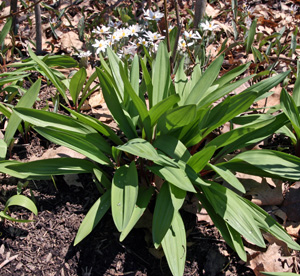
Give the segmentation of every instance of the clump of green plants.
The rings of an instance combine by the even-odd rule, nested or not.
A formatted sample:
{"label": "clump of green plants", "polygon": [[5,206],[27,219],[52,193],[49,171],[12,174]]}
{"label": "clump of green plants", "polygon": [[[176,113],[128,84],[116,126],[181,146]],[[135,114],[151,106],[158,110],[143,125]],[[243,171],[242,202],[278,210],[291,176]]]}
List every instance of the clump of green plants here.
{"label": "clump of green plants", "polygon": [[[124,240],[152,202],[154,206],[152,224],[152,237],[155,248],[162,247],[173,275],[183,275],[187,250],[185,229],[180,210],[185,201],[187,194],[195,194],[201,206],[206,209],[225,240],[241,259],[247,260],[242,238],[261,247],[266,247],[261,231],[266,231],[283,241],[291,248],[299,251],[300,247],[277,222],[263,210],[237,193],[245,193],[245,189],[235,175],[236,171],[250,174],[288,180],[298,180],[300,176],[300,158],[281,152],[270,150],[239,151],[247,146],[255,144],[271,135],[288,122],[288,117],[283,113],[273,116],[255,115],[247,114],[249,107],[256,101],[267,96],[270,89],[283,81],[289,72],[283,73],[257,83],[235,96],[229,93],[254,76],[236,80],[251,64],[240,65],[218,79],[224,56],[219,56],[203,73],[199,64],[195,66],[190,79],[184,73],[184,60],[181,61],[173,79],[171,78],[169,56],[166,45],[163,41],[158,48],[156,58],[149,64],[147,57],[139,58],[135,55],[130,66],[122,60],[107,46],[108,63],[103,59],[100,67],[95,69],[108,108],[122,133],[118,136],[110,127],[92,117],[84,115],[70,108],[64,108],[71,113],[71,117],[40,110],[18,107],[14,108],[13,113],[21,119],[31,124],[38,133],[54,143],[68,147],[86,156],[87,160],[72,158],[49,159],[25,163],[13,161],[0,161],[0,171],[22,179],[42,179],[57,175],[80,173],[93,173],[98,181],[98,189],[101,195],[88,212],[79,229],[75,241],[75,245],[83,240],[97,225],[104,215],[110,210],[116,227],[120,233],[120,241]],[[209,141],[207,138],[211,132],[225,123],[234,120],[239,122],[240,126]],[[231,190],[212,180],[214,176],[219,176],[231,185]],[[213,105],[218,99],[225,97],[220,103]],[[228,153],[235,153],[234,157],[229,158]]]}

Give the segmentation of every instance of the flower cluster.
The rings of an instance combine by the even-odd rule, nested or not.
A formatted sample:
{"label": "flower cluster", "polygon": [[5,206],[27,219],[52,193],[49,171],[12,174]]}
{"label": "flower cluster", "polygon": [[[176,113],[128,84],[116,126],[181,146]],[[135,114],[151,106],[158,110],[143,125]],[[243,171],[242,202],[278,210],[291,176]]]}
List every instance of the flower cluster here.
{"label": "flower cluster", "polygon": [[[132,58],[137,51],[139,46],[145,46],[149,52],[156,52],[158,47],[159,42],[165,38],[165,36],[158,32],[149,30],[149,26],[151,26],[147,21],[157,22],[161,20],[164,16],[164,14],[158,11],[144,10],[143,18],[147,20],[145,25],[141,25],[137,24],[124,27],[121,22],[117,21],[115,22],[111,22],[106,26],[98,26],[93,32],[97,37],[92,45],[96,49],[96,53],[105,52],[108,46],[116,50],[118,55],[128,55]],[[198,31],[184,31],[178,43],[180,50],[184,52],[186,49],[194,44],[202,38]],[[201,24],[202,31],[212,31],[219,27],[212,22],[205,21],[207,22]],[[168,28],[169,34],[173,28],[171,24]]]}

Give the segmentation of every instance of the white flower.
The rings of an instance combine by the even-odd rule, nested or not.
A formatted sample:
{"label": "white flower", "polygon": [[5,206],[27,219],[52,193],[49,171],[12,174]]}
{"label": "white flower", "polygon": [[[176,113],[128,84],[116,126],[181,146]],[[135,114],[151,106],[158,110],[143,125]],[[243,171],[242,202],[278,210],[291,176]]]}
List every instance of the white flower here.
{"label": "white flower", "polygon": [[297,14],[298,6],[294,4],[294,5],[291,6],[289,10],[290,10],[290,14],[293,16],[295,16],[296,12]]}
{"label": "white flower", "polygon": [[184,35],[186,39],[201,39],[201,36],[197,30],[194,34],[191,30],[190,32],[184,31],[183,35]]}
{"label": "white flower", "polygon": [[107,34],[112,33],[109,31],[109,27],[103,26],[101,28],[98,26],[97,25],[97,30],[93,30],[92,32],[98,34]]}
{"label": "white flower", "polygon": [[252,15],[255,10],[255,8],[254,7],[250,8],[252,7],[247,7],[246,6],[245,11],[247,13],[247,17],[248,16]]}
{"label": "white flower", "polygon": [[252,21],[250,17],[248,15],[245,20],[246,27],[249,29],[251,27]]}
{"label": "white flower", "polygon": [[160,35],[158,32],[154,32],[154,33],[150,31],[145,32],[145,35],[144,35],[148,40],[153,42],[154,41],[164,39],[164,36]]}
{"label": "white flower", "polygon": [[212,31],[217,28],[218,28],[218,25],[214,25],[214,22],[210,22],[206,20],[206,21],[205,23],[201,23],[200,25],[203,29],[204,31],[209,30],[207,31]]}
{"label": "white flower", "polygon": [[138,32],[142,31],[141,30],[140,26],[136,24],[137,25],[133,25],[129,26],[128,31],[129,29],[129,35],[131,36],[135,35],[133,36],[138,36]]}
{"label": "white flower", "polygon": [[79,58],[84,58],[88,57],[92,54],[89,50],[85,52],[84,51],[80,51],[80,53],[78,55]]}
{"label": "white flower", "polygon": [[168,28],[168,32],[170,33],[174,27],[175,26],[169,25]]}
{"label": "white flower", "polygon": [[139,36],[138,41],[136,44],[138,46],[142,45],[146,47],[148,46],[148,43],[144,38],[140,38]]}
{"label": "white flower", "polygon": [[193,42],[187,43],[186,40],[185,40],[181,38],[178,43],[180,49],[185,50],[187,46],[188,47],[190,46],[193,45]]}
{"label": "white flower", "polygon": [[112,41],[110,42],[114,43],[120,39],[118,31],[117,31],[113,33],[107,37],[109,41]]}
{"label": "white flower", "polygon": [[96,53],[97,54],[99,54],[100,51],[104,52],[106,49],[108,45],[107,41],[103,40],[97,40],[96,38],[95,44],[91,45],[96,48],[97,48]]}
{"label": "white flower", "polygon": [[159,11],[154,12],[149,9],[145,11],[144,12],[144,18],[148,20],[151,20],[160,21],[161,18],[164,17],[164,14],[159,12]]}
{"label": "white flower", "polygon": [[108,27],[117,28],[122,24],[120,21],[112,22],[112,21],[108,23]]}
{"label": "white flower", "polygon": [[120,29],[116,31],[117,35],[119,38],[119,39],[123,38],[128,37],[130,33],[129,34],[129,29],[123,28]]}

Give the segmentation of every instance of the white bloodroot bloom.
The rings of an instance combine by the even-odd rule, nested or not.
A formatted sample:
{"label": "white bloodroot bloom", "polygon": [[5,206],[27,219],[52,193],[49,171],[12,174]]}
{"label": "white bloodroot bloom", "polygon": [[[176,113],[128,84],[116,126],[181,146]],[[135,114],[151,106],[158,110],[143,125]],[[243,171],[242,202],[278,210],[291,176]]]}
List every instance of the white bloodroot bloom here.
{"label": "white bloodroot bloom", "polygon": [[96,44],[91,45],[96,48],[97,48],[96,53],[97,54],[99,54],[100,51],[105,52],[106,49],[108,45],[107,41],[103,40],[97,40],[96,38],[95,43]]}
{"label": "white bloodroot bloom", "polygon": [[186,48],[194,44],[192,43],[194,42],[187,43],[185,39],[181,38],[178,43],[180,49],[184,51],[185,49],[186,51]]}
{"label": "white bloodroot bloom", "polygon": [[206,20],[206,21],[205,23],[201,23],[200,25],[203,29],[204,31],[209,30],[207,31],[212,31],[217,28],[218,28],[218,25],[215,25],[214,22],[210,22]]}
{"label": "white bloodroot bloom", "polygon": [[144,18],[148,20],[151,20],[160,21],[160,19],[164,17],[164,14],[159,12],[159,11],[154,12],[149,9],[145,11],[144,9]]}
{"label": "white bloodroot bloom", "polygon": [[138,32],[142,31],[141,30],[141,27],[137,24],[135,25],[133,25],[129,26],[128,31],[129,29],[129,36],[134,36],[132,35],[137,36],[138,36]]}
{"label": "white bloodroot bloom", "polygon": [[107,34],[112,33],[109,31],[109,27],[103,26],[101,28],[98,26],[97,25],[97,30],[93,30],[92,32],[98,34]]}
{"label": "white bloodroot bloom", "polygon": [[194,34],[191,30],[190,32],[184,31],[183,35],[184,35],[186,39],[201,39],[201,36],[197,30]]}
{"label": "white bloodroot bloom", "polygon": [[117,31],[113,33],[106,38],[110,41],[111,41],[111,45],[112,44],[119,40],[120,38],[118,32],[119,31]]}
{"label": "white bloodroot bloom", "polygon": [[120,40],[122,38],[128,37],[130,33],[129,34],[129,29],[123,28],[120,29],[116,31],[116,32]]}
{"label": "white bloodroot bloom", "polygon": [[150,31],[146,31],[144,36],[150,41],[152,42],[158,40],[164,39],[164,36],[163,36],[157,32],[154,32],[154,33]]}
{"label": "white bloodroot bloom", "polygon": [[108,27],[114,28],[118,28],[122,23],[120,21],[112,22],[112,21],[108,23]]}
{"label": "white bloodroot bloom", "polygon": [[135,44],[138,46],[142,45],[146,47],[148,46],[148,42],[143,38],[139,37],[138,40],[139,41]]}
{"label": "white bloodroot bloom", "polygon": [[85,52],[84,51],[80,51],[80,53],[78,55],[79,58],[87,58],[88,57],[92,54],[89,50]]}

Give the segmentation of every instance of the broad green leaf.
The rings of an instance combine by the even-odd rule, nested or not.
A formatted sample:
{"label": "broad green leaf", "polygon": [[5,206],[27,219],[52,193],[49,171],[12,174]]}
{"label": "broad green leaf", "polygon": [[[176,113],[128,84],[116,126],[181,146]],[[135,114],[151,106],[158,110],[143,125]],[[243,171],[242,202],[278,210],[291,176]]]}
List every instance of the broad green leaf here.
{"label": "broad green leaf", "polygon": [[196,173],[200,172],[206,165],[209,162],[216,150],[216,146],[206,146],[208,147],[204,148],[196,153],[191,157],[187,163]]}
{"label": "broad green leaf", "polygon": [[258,206],[250,201],[244,198],[240,197],[237,197],[244,203],[246,203],[246,206],[251,213],[260,228],[265,231],[268,232],[274,236],[278,239],[285,242],[288,246],[288,247],[293,249],[296,250],[300,250],[300,245],[291,238],[278,222],[268,214],[268,213]]}
{"label": "broad green leaf", "polygon": [[126,136],[130,139],[137,137],[137,134],[134,126],[131,120],[131,119],[126,116],[122,107],[120,103],[114,88],[111,83],[107,75],[100,70],[101,69],[96,68],[99,80],[101,85],[104,98],[107,105],[112,115]]}
{"label": "broad green leaf", "polygon": [[297,107],[300,106],[300,63],[298,59],[297,64],[297,69],[296,82],[295,82],[293,91],[292,96]]}
{"label": "broad green leaf", "polygon": [[153,127],[156,123],[159,118],[167,111],[173,107],[180,99],[181,98],[177,95],[172,95],[167,98],[161,101],[154,106],[149,110],[149,115],[151,119],[151,126]]}
{"label": "broad green leaf", "polygon": [[184,96],[187,95],[184,91],[186,87],[186,85],[188,81],[187,77],[184,71],[184,67],[185,59],[183,58],[180,63],[176,73],[175,75],[175,79],[174,83],[176,92],[176,94],[180,95],[180,100],[179,105],[182,105],[185,101],[186,100]]}
{"label": "broad green leaf", "polygon": [[55,158],[53,159],[48,159],[35,161],[24,163],[20,162],[16,162],[2,161],[0,165],[0,171],[8,174],[12,176],[24,179],[36,179],[40,177],[46,176],[59,175],[73,174],[84,173],[91,173],[96,166],[92,162],[85,160],[73,158]]}
{"label": "broad green leaf", "polygon": [[7,158],[6,157],[7,151],[7,146],[6,142],[2,139],[0,141],[0,160],[3,159]]}
{"label": "broad green leaf", "polygon": [[77,105],[78,101],[79,94],[82,89],[84,84],[86,80],[87,75],[86,70],[83,66],[79,71],[77,71],[71,79],[70,84],[69,91],[72,98],[74,104]]}
{"label": "broad green leaf", "polygon": [[266,93],[271,89],[283,81],[287,76],[290,72],[291,71],[287,71],[282,73],[266,79],[255,84],[251,86],[242,92],[243,93],[254,92],[258,92],[257,97],[255,101],[257,101],[261,98],[265,98],[264,95]]}
{"label": "broad green leaf", "polygon": [[201,203],[220,232],[222,236],[230,247],[237,252],[239,256],[243,261],[247,261],[247,255],[245,251],[242,239],[240,234],[233,228],[219,215],[216,212],[209,201],[208,200],[202,193],[197,193],[196,197],[197,196]]}
{"label": "broad green leaf", "polygon": [[241,86],[241,85],[249,80],[254,76],[252,75],[231,83],[230,83],[219,88],[210,93],[205,97],[201,100],[197,106],[198,109],[201,108],[208,106],[213,103],[217,100],[224,96],[233,91],[237,88]]}
{"label": "broad green leaf", "polygon": [[6,213],[9,207],[14,206],[19,206],[23,207],[27,209],[36,215],[37,215],[38,212],[36,206],[32,200],[25,196],[21,195],[14,195],[8,199],[5,205],[5,208],[3,212]]}
{"label": "broad green leaf", "polygon": [[118,136],[111,128],[95,118],[77,112],[66,107],[63,107],[66,109],[75,117],[81,122],[93,128],[105,136],[106,136],[112,141],[116,144],[119,145],[123,144],[122,140],[121,140]]}
{"label": "broad green leaf", "polygon": [[153,69],[153,76],[152,80],[153,88],[152,102],[151,106],[155,105],[164,99],[167,98],[170,82],[170,65],[169,56],[167,51],[166,46],[163,42],[161,42],[158,48],[154,66]]}
{"label": "broad green leaf", "polygon": [[180,208],[181,208],[183,204],[187,193],[183,190],[169,183],[169,186],[171,197],[172,202],[175,212],[178,212]]}
{"label": "broad green leaf", "polygon": [[188,161],[191,156],[188,150],[182,142],[173,136],[163,135],[158,137],[158,138],[154,140],[153,145],[154,147],[163,152],[172,158],[176,160],[181,160],[184,162],[188,162]]}
{"label": "broad green leaf", "polygon": [[24,73],[20,75],[7,76],[9,77],[1,78],[0,81],[0,85],[5,85],[3,84],[9,83],[20,80],[24,79],[26,77],[30,76],[30,74]]}
{"label": "broad green leaf", "polygon": [[130,82],[133,89],[138,96],[139,94],[139,73],[140,75],[139,60],[138,55],[135,55],[132,62],[130,76]]}
{"label": "broad green leaf", "polygon": [[148,169],[152,171],[155,174],[164,179],[170,183],[181,189],[185,191],[196,192],[191,181],[190,180],[185,171],[180,168],[176,168],[167,166],[163,166],[152,165],[154,166],[149,166]]}
{"label": "broad green leaf", "polygon": [[207,97],[206,92],[218,75],[222,65],[224,58],[223,54],[214,61],[211,64],[204,73],[189,94],[185,102],[185,104],[195,104],[197,105],[206,95]]}
{"label": "broad green leaf", "polygon": [[26,121],[35,126],[42,127],[52,127],[57,128],[68,131],[72,131],[78,133],[87,134],[94,133],[98,133],[94,129],[70,117],[46,111],[30,109],[28,108],[14,108],[14,112],[23,120]]}
{"label": "broad green leaf", "polygon": [[254,150],[250,151],[247,151],[239,154],[228,162],[217,164],[228,168],[232,170],[261,176],[269,176],[275,178],[290,180],[294,180],[298,181],[300,178],[300,158],[283,152],[274,151],[270,150]]}
{"label": "broad green leaf", "polygon": [[110,47],[107,47],[107,53],[110,66],[113,78],[114,78],[115,84],[117,88],[117,94],[121,102],[123,100],[124,102],[124,86],[120,73],[119,68],[119,64],[121,63],[123,64],[119,57],[114,53]]}
{"label": "broad green leaf", "polygon": [[127,236],[132,229],[136,224],[143,214],[147,207],[152,195],[154,191],[154,188],[152,187],[145,189],[142,187],[140,187],[139,190],[137,201],[131,217],[128,223],[124,229],[123,230],[120,236],[120,241],[122,242]]}
{"label": "broad green leaf", "polygon": [[167,232],[169,229],[173,219],[174,215],[174,208],[172,202],[169,187],[168,188],[169,185],[166,181],[162,186],[157,197],[153,216],[152,233],[153,241],[155,248],[158,248]]}
{"label": "broad green leaf", "polygon": [[32,220],[28,220],[16,219],[6,214],[5,212],[1,211],[0,212],[0,218],[1,218],[15,222],[22,223],[32,222]]}
{"label": "broad green leaf", "polygon": [[[17,104],[16,107],[25,107],[30,108],[35,102],[39,93],[41,84],[41,79],[39,78],[30,88],[21,98]],[[12,139],[13,139],[14,135],[20,124],[22,120],[17,114],[13,112],[9,119],[9,122],[6,128],[5,135],[4,139],[7,144],[10,144]]]}
{"label": "broad green leaf", "polygon": [[38,57],[35,54],[29,46],[28,47],[28,52],[31,57],[39,66],[45,74],[53,84],[58,90],[61,95],[62,95],[64,99],[67,103],[69,102],[65,91],[64,86],[61,82],[53,73],[49,67]]}
{"label": "broad green leaf", "polygon": [[148,97],[149,99],[149,103],[150,109],[153,105],[152,102],[153,102],[152,98],[153,93],[153,89],[152,80],[145,63],[144,63],[143,59],[140,59],[142,69],[143,73],[143,77],[147,88]]}
{"label": "broad green leaf", "polygon": [[243,64],[233,69],[226,73],[221,77],[214,82],[213,85],[219,85],[219,88],[233,80],[244,72],[248,69],[251,63],[249,62],[245,64]]}
{"label": "broad green leaf", "polygon": [[226,182],[239,191],[243,193],[246,193],[246,191],[243,185],[242,184],[231,171],[228,170],[228,169],[221,166],[215,166],[212,164],[208,164],[217,174],[223,178]]}
{"label": "broad green leaf", "polygon": [[157,133],[161,135],[163,134],[167,134],[173,130],[175,130],[179,128],[187,125],[195,120],[196,116],[196,105],[183,105],[185,106],[180,106],[171,110],[168,111],[161,116],[158,120],[157,129]]}
{"label": "broad green leaf", "polygon": [[0,47],[4,41],[5,38],[9,32],[12,24],[12,17],[8,17],[8,18],[5,24],[0,33]]}
{"label": "broad green leaf", "polygon": [[138,177],[135,162],[132,162],[129,167],[125,166],[119,167],[116,171],[114,175],[112,183],[111,196],[111,206],[113,219],[116,226],[119,232],[122,232],[130,221],[133,211],[135,207],[138,195]]}
{"label": "broad green leaf", "polygon": [[253,217],[251,213],[246,206],[241,205],[238,195],[234,192],[229,189],[222,186],[216,183],[212,182],[210,187],[201,187],[204,193],[208,200],[212,205],[217,214],[221,216],[226,222],[249,241],[261,247],[265,248],[265,244],[262,236],[258,226]]}
{"label": "broad green leaf", "polygon": [[159,155],[155,149],[149,142],[145,140],[140,138],[136,138],[129,141],[123,145],[117,147],[118,149],[136,156],[150,160],[158,164],[163,165],[167,165],[171,166],[178,167],[175,162],[174,162],[169,158],[168,157],[164,158],[163,155]]}
{"label": "broad green leaf", "polygon": [[94,168],[93,171],[97,179],[106,189],[110,189],[111,187],[111,182],[107,177],[105,173],[99,168]]}
{"label": "broad green leaf", "polygon": [[171,271],[174,276],[182,276],[184,272],[186,256],[187,249],[186,240],[186,234],[184,224],[180,215],[178,212],[175,212],[173,220],[171,225],[162,241],[162,247],[164,251],[167,261]]}
{"label": "broad green leaf", "polygon": [[256,123],[247,125],[234,129],[219,136],[214,139],[206,145],[206,147],[215,145],[217,148],[226,147],[219,152],[218,151],[217,157],[232,152],[237,149],[239,149],[251,144],[256,143],[262,140],[276,132],[287,120],[286,116],[284,114],[280,114],[276,116],[270,116],[270,117]]}
{"label": "broad green leaf", "polygon": [[206,129],[203,132],[203,137],[205,137],[213,130],[225,123],[229,121],[236,116],[248,109],[254,101],[256,97],[256,92],[249,92],[246,94],[242,93],[232,97],[228,97],[226,100],[219,104],[211,110],[211,112],[207,114],[206,118],[204,120],[205,124],[200,126],[201,129]]}
{"label": "broad green leaf", "polygon": [[86,134],[77,133],[54,128],[50,127],[44,128],[38,127],[33,128],[41,135],[47,139],[57,144],[67,147],[84,155],[92,160],[97,162],[103,165],[112,166],[110,159],[103,153],[111,154],[111,148],[107,142],[100,135],[96,133]]}
{"label": "broad green leaf", "polygon": [[126,75],[121,63],[119,65],[120,70],[120,74],[124,84],[124,93],[128,93],[128,94],[132,100],[135,107],[141,119],[148,140],[152,140],[152,134],[150,122],[150,117],[149,117],[147,108],[144,102],[141,100],[132,87]]}
{"label": "broad green leaf", "polygon": [[281,95],[280,96],[280,100],[282,108],[284,112],[289,119],[296,133],[297,138],[300,139],[300,115],[297,107],[293,99],[287,92],[285,89],[282,89]]}
{"label": "broad green leaf", "polygon": [[254,41],[254,37],[256,33],[256,31],[257,19],[254,19],[250,27],[248,35],[246,42],[246,53],[249,54],[251,47]]}
{"label": "broad green leaf", "polygon": [[85,217],[82,222],[77,233],[74,243],[74,246],[78,244],[80,242],[88,235],[92,232],[92,231],[97,225],[108,210],[110,208],[111,190],[109,189],[98,199],[90,209]]}

